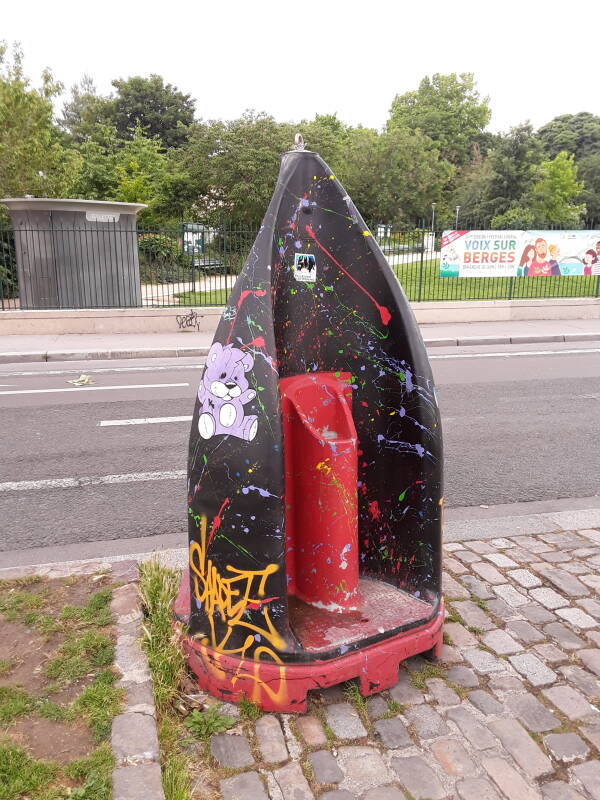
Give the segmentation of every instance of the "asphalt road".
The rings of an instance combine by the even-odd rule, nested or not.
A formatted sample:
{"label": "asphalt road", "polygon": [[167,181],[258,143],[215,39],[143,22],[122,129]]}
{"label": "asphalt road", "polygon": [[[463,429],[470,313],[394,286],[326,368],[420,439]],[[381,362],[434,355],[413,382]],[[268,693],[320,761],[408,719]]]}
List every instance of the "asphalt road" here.
{"label": "asphalt road", "polygon": [[[140,361],[0,365],[0,551],[10,551],[63,544],[174,534],[186,535],[185,471],[189,422],[180,420],[148,424],[100,425],[117,420],[191,416],[200,369],[192,359],[150,360]],[[600,494],[600,342],[575,346],[567,344],[435,349],[430,353],[441,402],[445,447],[446,496],[448,507],[490,505],[573,497],[591,497]],[[83,372],[92,376],[93,388],[75,388],[68,382]]]}

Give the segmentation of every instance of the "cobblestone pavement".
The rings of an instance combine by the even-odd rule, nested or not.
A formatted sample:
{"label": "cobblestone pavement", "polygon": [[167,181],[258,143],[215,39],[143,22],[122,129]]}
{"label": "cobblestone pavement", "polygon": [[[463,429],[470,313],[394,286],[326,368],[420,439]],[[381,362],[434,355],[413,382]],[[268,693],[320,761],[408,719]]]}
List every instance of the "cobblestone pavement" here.
{"label": "cobblestone pavement", "polygon": [[448,800],[600,800],[600,529],[447,544],[445,551],[444,589],[448,608],[442,661],[433,664],[419,657],[403,663],[396,686],[364,701],[353,684],[313,694],[307,715],[266,715],[253,723],[241,723],[230,732],[213,736],[209,747],[223,800]]}

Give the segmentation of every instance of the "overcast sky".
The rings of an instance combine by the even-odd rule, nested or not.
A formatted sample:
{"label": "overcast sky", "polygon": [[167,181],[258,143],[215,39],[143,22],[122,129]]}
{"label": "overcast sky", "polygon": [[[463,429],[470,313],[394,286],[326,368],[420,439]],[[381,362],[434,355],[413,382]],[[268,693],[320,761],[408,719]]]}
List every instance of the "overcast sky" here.
{"label": "overcast sky", "polygon": [[26,71],[35,82],[46,65],[68,88],[88,72],[102,94],[111,91],[110,79],[156,73],[196,99],[197,116],[205,119],[238,117],[247,108],[266,111],[281,121],[296,121],[322,113],[336,113],[343,122],[382,128],[394,96],[416,88],[425,74],[474,71],[481,95],[489,95],[492,112],[491,130],[500,131],[529,119],[536,128],[560,114],[587,111],[600,115],[600,67],[599,4],[593,0],[564,2],[526,0],[439,2],[435,0],[296,0],[256,0],[252,3],[235,0],[154,1],[76,0],[30,1],[4,0],[0,21],[0,39],[22,42]]}

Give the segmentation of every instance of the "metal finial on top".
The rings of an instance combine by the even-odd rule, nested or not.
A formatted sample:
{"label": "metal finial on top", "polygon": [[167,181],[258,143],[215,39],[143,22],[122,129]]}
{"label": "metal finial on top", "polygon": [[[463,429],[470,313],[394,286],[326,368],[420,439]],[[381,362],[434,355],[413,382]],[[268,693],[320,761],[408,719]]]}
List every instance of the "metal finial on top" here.
{"label": "metal finial on top", "polygon": [[300,133],[296,133],[294,143],[294,150],[301,151],[305,149],[305,145],[303,135]]}

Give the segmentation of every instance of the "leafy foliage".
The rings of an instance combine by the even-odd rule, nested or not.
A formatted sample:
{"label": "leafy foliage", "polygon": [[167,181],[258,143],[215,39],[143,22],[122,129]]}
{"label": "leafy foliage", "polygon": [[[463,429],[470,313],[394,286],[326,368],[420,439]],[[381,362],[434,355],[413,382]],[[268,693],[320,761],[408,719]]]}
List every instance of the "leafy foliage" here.
{"label": "leafy foliage", "polygon": [[[47,70],[35,88],[22,71],[22,52],[16,47],[9,56],[6,45],[0,43],[0,193],[4,195],[67,196],[148,204],[140,216],[141,223],[156,228],[195,219],[216,227],[225,219],[233,225],[253,227],[262,219],[276,181],[281,153],[291,147],[296,130],[303,134],[308,148],[318,151],[337,174],[366,220],[411,226],[431,219],[432,202],[436,204],[436,219],[440,225],[453,223],[458,205],[461,219],[505,226],[580,225],[584,216],[600,218],[600,117],[588,112],[558,116],[535,132],[529,124],[519,125],[497,136],[486,130],[491,114],[489,99],[480,95],[473,73],[426,75],[416,89],[395,96],[384,131],[347,125],[334,114],[319,114],[295,124],[278,122],[270,114],[249,110],[235,120],[194,120],[194,99],[156,74],[115,79],[111,95],[100,95],[88,75],[72,88],[59,120],[53,119],[53,100],[63,89]],[[191,276],[190,262],[171,259],[142,258],[142,266],[153,279],[166,281]],[[16,293],[14,258],[7,243],[0,243],[0,288],[6,298]],[[243,259],[245,241],[237,250],[227,242],[215,241],[230,271],[237,271]],[[561,153],[574,158],[566,162]]]}
{"label": "leafy foliage", "polygon": [[432,77],[426,76],[421,82],[418,89],[395,97],[392,104],[388,129],[402,128],[414,131],[419,130],[439,145],[441,156],[454,164],[465,164],[471,159],[473,145],[478,142],[491,117],[488,98],[481,98],[475,87],[474,74],[467,73],[443,75],[436,73]]}
{"label": "leafy foliage", "polygon": [[208,739],[215,733],[223,732],[236,725],[236,721],[232,716],[220,713],[218,706],[213,705],[202,711],[194,709],[184,721],[185,726],[196,738],[204,740]]}
{"label": "leafy foliage", "polygon": [[15,46],[10,61],[7,55],[7,46],[0,42],[0,196],[7,197],[29,193],[40,196],[67,196],[80,165],[80,155],[75,151],[64,147],[61,142],[59,132],[53,121],[52,97],[60,93],[62,86],[53,79],[49,70],[43,73],[41,86],[37,89],[31,86],[22,69],[22,52]]}

